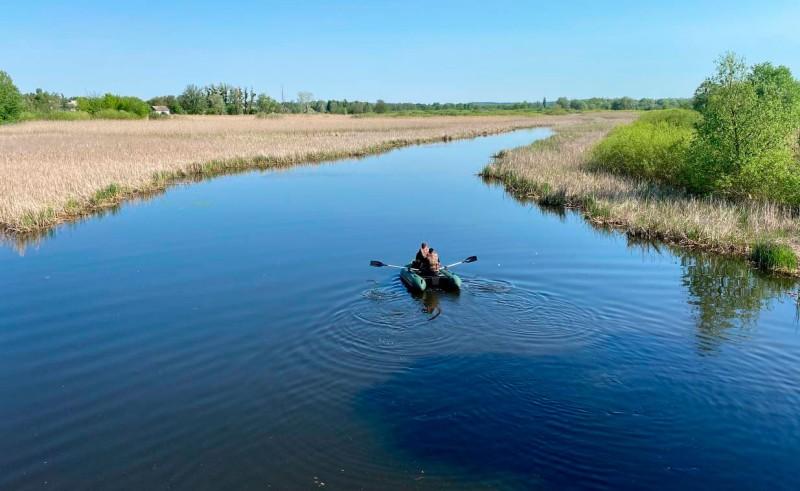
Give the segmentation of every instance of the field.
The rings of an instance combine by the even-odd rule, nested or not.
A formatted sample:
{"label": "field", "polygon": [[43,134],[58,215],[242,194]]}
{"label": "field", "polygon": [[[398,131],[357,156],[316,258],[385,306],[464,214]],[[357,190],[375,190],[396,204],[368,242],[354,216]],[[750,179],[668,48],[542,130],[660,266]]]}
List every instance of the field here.
{"label": "field", "polygon": [[608,133],[618,121],[595,122],[565,127],[552,137],[529,146],[502,152],[483,172],[485,179],[501,181],[517,198],[534,201],[543,205],[563,206],[580,209],[589,220],[596,224],[620,229],[637,238],[660,240],[685,247],[710,250],[727,254],[746,256],[764,268],[785,273],[798,274],[796,263],[792,259],[800,249],[797,238],[800,234],[800,224],[789,207],[766,202],[748,201],[735,202],[728,200],[693,196],[672,187],[641,178],[628,177],[591,169],[591,151]]}
{"label": "field", "polygon": [[624,117],[620,114],[592,113],[586,115],[525,117],[521,116],[495,117],[356,118],[331,115],[288,115],[271,118],[257,118],[253,116],[187,116],[161,120],[109,121],[38,121],[0,127],[0,229],[15,234],[36,232],[101,209],[116,205],[123,200],[163,189],[171,183],[184,179],[208,176],[244,169],[266,168],[371,154],[405,145],[471,137],[536,126],[567,126],[581,122]]}

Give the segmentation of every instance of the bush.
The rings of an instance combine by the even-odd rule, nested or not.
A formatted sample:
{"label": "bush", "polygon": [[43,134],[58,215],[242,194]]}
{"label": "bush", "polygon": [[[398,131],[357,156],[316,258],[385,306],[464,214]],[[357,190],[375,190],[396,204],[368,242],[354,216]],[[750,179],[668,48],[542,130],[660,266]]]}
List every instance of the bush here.
{"label": "bush", "polygon": [[700,120],[702,116],[697,111],[682,109],[667,109],[665,110],[657,110],[644,113],[639,117],[638,121],[645,123],[655,123],[664,122],[677,127],[689,129],[693,129]]}
{"label": "bush", "polygon": [[66,121],[75,121],[92,119],[92,115],[84,111],[63,111],[41,112],[35,112],[25,111],[20,114],[19,120],[22,121],[45,120]]}
{"label": "bush", "polygon": [[789,246],[785,245],[768,242],[760,242],[754,246],[750,256],[751,260],[760,268],[767,270],[796,270],[798,261],[794,252]]}
{"label": "bush", "polygon": [[781,202],[800,206],[800,163],[788,148],[771,150],[749,159],[744,162],[738,175],[730,179],[728,193],[736,196]]}
{"label": "bush", "polygon": [[681,126],[687,117],[682,115],[678,118],[674,118],[680,125],[674,124],[668,119],[661,120],[657,117],[648,118],[657,122],[639,121],[632,124],[616,128],[593,149],[590,162],[593,169],[648,179],[664,183],[683,186],[685,182],[686,163],[688,150],[693,136],[693,129]]}
{"label": "bush", "polygon": [[22,111],[22,98],[17,88],[10,77],[6,72],[0,71],[0,123],[17,121]]}
{"label": "bush", "polygon": [[[151,110],[150,106],[144,101],[136,97],[120,96],[110,94],[106,94],[101,97],[84,97],[78,98],[78,109],[89,113],[96,117],[107,119],[131,119],[128,115],[133,115],[134,118],[145,118],[150,114]],[[123,112],[127,114],[125,115],[112,116],[110,111],[118,113]],[[104,115],[99,115],[102,111]]]}
{"label": "bush", "polygon": [[127,111],[122,110],[106,109],[102,109],[93,114],[93,117],[97,119],[115,119],[120,120],[141,119],[141,116]]}
{"label": "bush", "polygon": [[562,115],[569,114],[567,110],[560,106],[554,106],[543,111],[544,114],[551,115]]}

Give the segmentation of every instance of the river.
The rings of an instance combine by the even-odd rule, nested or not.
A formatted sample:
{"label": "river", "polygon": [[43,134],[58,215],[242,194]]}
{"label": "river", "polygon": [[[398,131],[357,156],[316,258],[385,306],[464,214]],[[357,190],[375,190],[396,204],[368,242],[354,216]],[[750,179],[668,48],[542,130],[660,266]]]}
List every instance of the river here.
{"label": "river", "polygon": [[[183,186],[57,231],[24,251],[0,247],[0,489],[676,489],[797,489],[800,485],[800,331],[794,281],[761,275],[741,261],[631,242],[622,234],[595,229],[576,214],[520,203],[475,175],[495,152],[548,136],[548,130],[538,129],[449,143],[410,147],[373,157],[274,171],[241,173]],[[410,295],[399,281],[396,270],[368,267],[371,258],[397,264],[409,260],[422,240],[432,243],[446,264],[475,253],[480,261],[458,267],[465,283],[461,294]]]}

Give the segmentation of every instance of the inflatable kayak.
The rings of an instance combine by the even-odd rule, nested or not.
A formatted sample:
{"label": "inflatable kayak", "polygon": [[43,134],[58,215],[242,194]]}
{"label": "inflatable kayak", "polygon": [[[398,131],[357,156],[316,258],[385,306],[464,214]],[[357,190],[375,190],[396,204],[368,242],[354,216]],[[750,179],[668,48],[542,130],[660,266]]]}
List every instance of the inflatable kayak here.
{"label": "inflatable kayak", "polygon": [[460,278],[449,270],[445,269],[440,270],[438,274],[434,275],[425,275],[418,270],[412,269],[412,265],[408,264],[400,273],[401,280],[410,290],[422,292],[427,289],[434,288],[450,291],[456,291],[460,289],[462,283]]}

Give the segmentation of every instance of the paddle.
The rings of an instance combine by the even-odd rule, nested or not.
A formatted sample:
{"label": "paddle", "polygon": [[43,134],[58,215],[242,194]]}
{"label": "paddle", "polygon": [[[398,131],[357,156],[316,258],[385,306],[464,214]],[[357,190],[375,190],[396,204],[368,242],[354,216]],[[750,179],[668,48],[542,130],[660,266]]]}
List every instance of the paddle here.
{"label": "paddle", "polygon": [[477,256],[470,256],[461,261],[448,265],[443,268],[447,269],[464,263],[471,263],[477,261]]}
{"label": "paddle", "polygon": [[389,264],[384,263],[380,261],[373,260],[371,261],[370,262],[370,266],[375,267],[388,267],[402,269],[409,269],[413,271],[420,271],[417,269],[413,268],[409,268],[405,266],[400,266]]}

